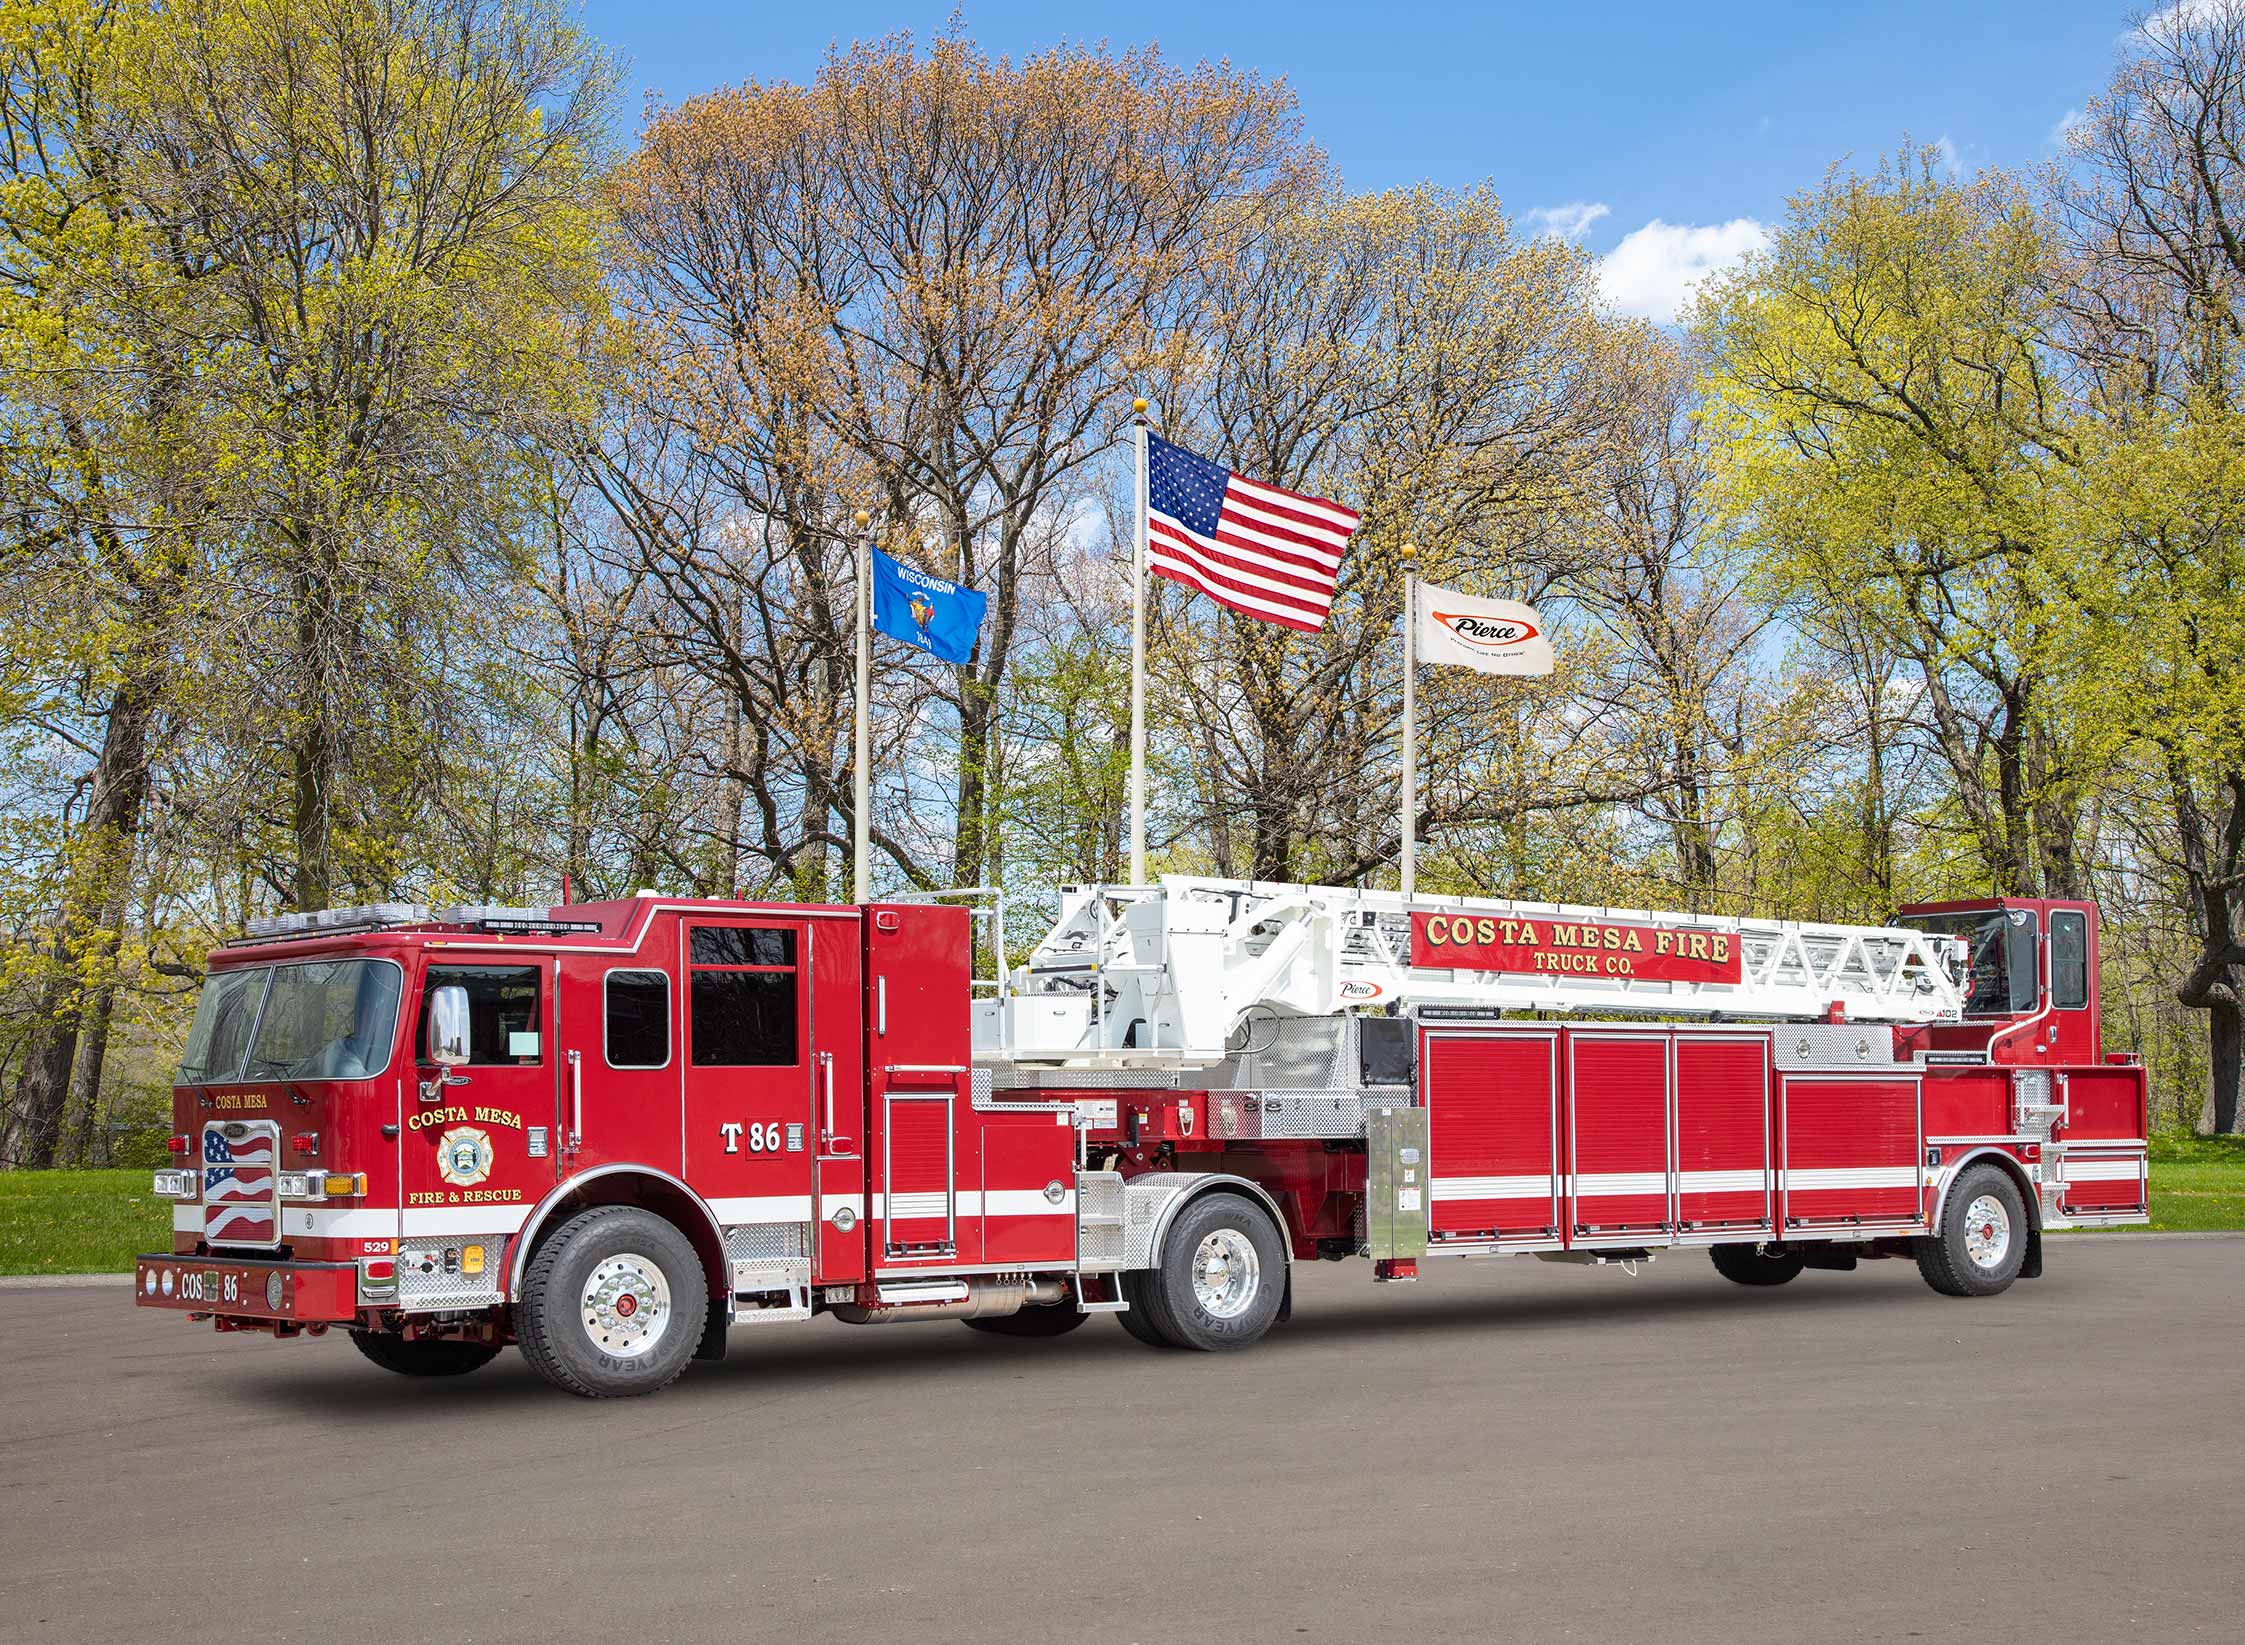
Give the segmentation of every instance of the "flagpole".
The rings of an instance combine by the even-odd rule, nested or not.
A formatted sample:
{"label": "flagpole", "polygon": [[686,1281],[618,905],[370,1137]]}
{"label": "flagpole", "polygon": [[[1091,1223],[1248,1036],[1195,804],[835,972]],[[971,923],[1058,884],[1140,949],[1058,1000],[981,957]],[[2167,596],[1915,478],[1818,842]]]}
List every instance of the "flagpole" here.
{"label": "flagpole", "polygon": [[1149,462],[1147,400],[1140,398],[1133,400],[1133,433],[1135,452],[1135,511],[1132,568],[1132,614],[1130,772],[1130,884],[1146,884],[1145,817],[1145,702]]}
{"label": "flagpole", "polygon": [[871,592],[870,513],[862,508],[854,513],[857,534],[856,654],[853,775],[853,902],[861,905],[870,901],[870,716],[869,712],[871,636],[870,631]]}
{"label": "flagpole", "polygon": [[1405,897],[1414,893],[1417,824],[1416,779],[1416,685],[1417,645],[1416,578],[1412,567],[1417,552],[1414,543],[1404,542],[1399,549],[1404,568],[1403,675],[1400,889]]}

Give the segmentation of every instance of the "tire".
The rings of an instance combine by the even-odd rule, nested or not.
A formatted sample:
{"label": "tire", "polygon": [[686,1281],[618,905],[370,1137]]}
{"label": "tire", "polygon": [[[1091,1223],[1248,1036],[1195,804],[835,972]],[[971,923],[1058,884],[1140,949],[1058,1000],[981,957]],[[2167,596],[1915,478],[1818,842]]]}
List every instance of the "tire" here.
{"label": "tire", "polygon": [[677,1378],[697,1350],[707,1316],[707,1281],[701,1261],[684,1235],[665,1219],[637,1206],[601,1206],[576,1215],[537,1250],[525,1276],[514,1322],[519,1346],[531,1366],[557,1387],[586,1398],[628,1397],[656,1392]]}
{"label": "tire", "polygon": [[1916,1242],[1918,1267],[1929,1285],[1940,1294],[1959,1297],[1990,1296],[2004,1291],[2015,1281],[2026,1259],[2030,1229],[2023,1198],[2014,1180],[2000,1167],[1982,1164],[1967,1169],[1951,1184],[1937,1232]]}
{"label": "tire", "polygon": [[408,1340],[400,1335],[353,1330],[348,1333],[353,1344],[369,1361],[385,1370],[409,1377],[425,1378],[459,1376],[474,1371],[489,1363],[501,1351],[497,1346],[472,1342],[440,1340]]}
{"label": "tire", "polygon": [[1797,1277],[1805,1266],[1804,1258],[1796,1253],[1770,1254],[1750,1244],[1724,1244],[1711,1247],[1710,1254],[1716,1270],[1726,1278],[1742,1286],[1763,1287],[1782,1285]]}
{"label": "tire", "polygon": [[1083,1325],[1089,1316],[1077,1311],[1071,1303],[1029,1306],[1009,1315],[963,1321],[970,1329],[993,1335],[1017,1338],[1048,1339],[1064,1335]]}
{"label": "tire", "polygon": [[1142,1277],[1147,1326],[1169,1346],[1196,1351],[1230,1351],[1250,1346],[1269,1330],[1283,1301],[1287,1257],[1279,1231],[1264,1210],[1236,1193],[1208,1193],[1185,1206],[1168,1229],[1159,1263]]}
{"label": "tire", "polygon": [[1121,1296],[1129,1306],[1115,1316],[1122,1328],[1134,1339],[1150,1347],[1166,1349],[1172,1346],[1150,1323],[1150,1307],[1144,1273],[1137,1271],[1127,1271],[1117,1277]]}

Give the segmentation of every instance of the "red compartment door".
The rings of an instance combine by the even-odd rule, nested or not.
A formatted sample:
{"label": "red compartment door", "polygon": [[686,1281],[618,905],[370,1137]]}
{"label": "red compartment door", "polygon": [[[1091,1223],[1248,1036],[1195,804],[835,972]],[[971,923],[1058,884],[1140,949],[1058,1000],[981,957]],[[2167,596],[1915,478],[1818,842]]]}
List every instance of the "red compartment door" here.
{"label": "red compartment door", "polygon": [[2141,1213],[2147,1208],[2147,1157],[2139,1151],[2099,1153],[2076,1147],[2066,1148],[2060,1169],[2063,1185],[2061,1207],[2065,1213],[2096,1214]]}
{"label": "red compartment door", "polygon": [[1788,1226],[1912,1223],[1922,1221],[1918,1082],[1911,1078],[1841,1075],[1788,1075],[1783,1079],[1785,1220]]}
{"label": "red compartment door", "polygon": [[1559,1224],[1556,1172],[1557,1065],[1556,1032],[1502,1033],[1432,1030],[1423,1035],[1421,1062],[1423,1100],[1428,1108],[1430,1234],[1437,1240],[1556,1236]]}
{"label": "red compartment door", "polygon": [[1571,1178],[1574,1235],[1581,1239],[1664,1229],[1668,1210],[1667,1074],[1668,1035],[1649,1033],[1600,1035],[1572,1032],[1568,1041]]}
{"label": "red compartment door", "polygon": [[1679,1034],[1675,1041],[1675,1095],[1679,1221],[1682,1231],[1770,1227],[1772,1212],[1769,1161],[1769,1040],[1765,1037],[1713,1037]]}
{"label": "red compartment door", "polygon": [[952,1092],[891,1090],[886,1094],[881,1177],[883,1249],[890,1256],[947,1254],[957,1248]]}

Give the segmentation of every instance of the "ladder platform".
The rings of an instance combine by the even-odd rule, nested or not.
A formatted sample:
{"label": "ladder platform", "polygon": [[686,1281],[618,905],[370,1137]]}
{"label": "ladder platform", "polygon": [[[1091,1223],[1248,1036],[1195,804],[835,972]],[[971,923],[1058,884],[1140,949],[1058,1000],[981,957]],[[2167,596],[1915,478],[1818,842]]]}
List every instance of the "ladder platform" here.
{"label": "ladder platform", "polygon": [[1885,1023],[1954,1023],[1963,1017],[1965,947],[1960,939],[1916,929],[1461,897],[1434,897],[1326,886],[1171,876],[1152,886],[1064,886],[1058,921],[997,998],[976,1003],[975,1055],[979,1062],[1050,1063],[1090,1069],[1212,1064],[1232,1053],[1240,1026],[1258,1017],[1315,1016],[1419,1008]]}

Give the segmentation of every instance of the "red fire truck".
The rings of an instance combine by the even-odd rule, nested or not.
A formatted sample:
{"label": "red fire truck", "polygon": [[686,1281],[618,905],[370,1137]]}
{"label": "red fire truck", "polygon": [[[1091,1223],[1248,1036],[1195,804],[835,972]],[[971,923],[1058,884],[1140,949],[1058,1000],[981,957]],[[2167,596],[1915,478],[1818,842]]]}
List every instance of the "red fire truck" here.
{"label": "red fire truck", "polygon": [[550,1381],[589,1397],[650,1392],[726,1348],[729,1328],[832,1316],[851,1323],[952,1319],[1008,1336],[1056,1336],[1105,1311],[1147,1344],[1205,1350],[1246,1347],[1288,1315],[1295,1264],[1362,1256],[1389,1282],[1438,1257],[1620,1263],[1701,1246],[1724,1277],[1756,1287],[1879,1258],[1912,1258],[1937,1292],[1982,1297],[2040,1272],[2047,1230],[2146,1220],[2145,1071],[2100,1047],[2095,907],[2019,898],[1908,907],[1892,927],[1765,921],[1170,876],[1157,885],[1065,887],[1057,922],[1021,966],[1007,966],[1003,899],[969,892],[851,907],[638,898],[548,909],[365,907],[264,921],[213,956],[175,1088],[172,1250],[138,1259],[135,1300],[235,1331],[318,1335],[340,1325],[369,1360],[407,1376],[462,1374],[512,1344]]}

